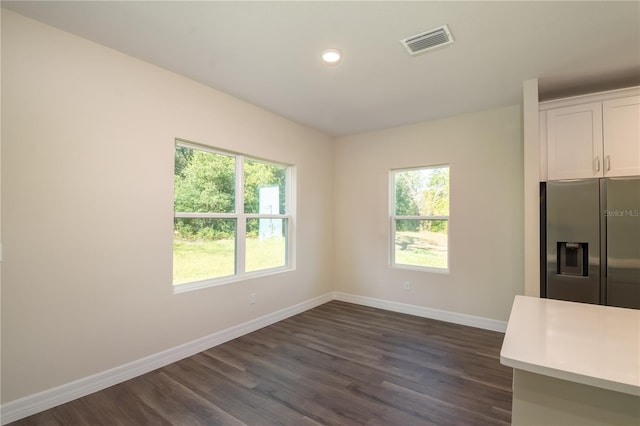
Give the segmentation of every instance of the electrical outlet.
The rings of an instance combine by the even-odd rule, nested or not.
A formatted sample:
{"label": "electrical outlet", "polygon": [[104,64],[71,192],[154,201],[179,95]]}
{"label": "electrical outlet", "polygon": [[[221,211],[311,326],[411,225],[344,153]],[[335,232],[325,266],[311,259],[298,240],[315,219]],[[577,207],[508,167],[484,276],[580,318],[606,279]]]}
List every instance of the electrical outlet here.
{"label": "electrical outlet", "polygon": [[405,291],[411,291],[411,283],[409,281],[405,281],[403,285]]}
{"label": "electrical outlet", "polygon": [[251,304],[252,305],[256,303],[256,293],[251,293],[249,296],[249,304]]}

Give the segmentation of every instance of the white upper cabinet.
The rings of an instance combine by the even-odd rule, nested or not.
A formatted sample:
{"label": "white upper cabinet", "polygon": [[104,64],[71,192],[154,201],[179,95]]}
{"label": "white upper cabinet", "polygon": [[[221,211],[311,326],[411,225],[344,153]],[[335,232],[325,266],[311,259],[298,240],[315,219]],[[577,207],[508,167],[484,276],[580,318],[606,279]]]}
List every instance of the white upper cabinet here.
{"label": "white upper cabinet", "polygon": [[604,176],[621,176],[640,175],[640,96],[632,96],[603,102],[603,126],[604,152]]}
{"label": "white upper cabinet", "polygon": [[546,123],[541,130],[541,144],[544,152],[546,147],[546,168],[548,180],[640,175],[640,91],[635,88],[540,103],[541,124]]}
{"label": "white upper cabinet", "polygon": [[597,102],[554,109],[547,111],[547,148],[548,176],[549,180],[582,178],[602,176],[603,147],[602,122],[602,106],[601,102]]}

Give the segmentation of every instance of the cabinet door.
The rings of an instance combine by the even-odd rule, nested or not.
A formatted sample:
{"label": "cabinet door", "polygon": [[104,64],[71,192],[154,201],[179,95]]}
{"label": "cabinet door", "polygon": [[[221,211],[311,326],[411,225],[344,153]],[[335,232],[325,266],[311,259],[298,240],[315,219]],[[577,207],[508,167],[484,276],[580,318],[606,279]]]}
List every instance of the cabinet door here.
{"label": "cabinet door", "polygon": [[623,176],[640,175],[640,96],[632,96],[603,102],[603,124],[604,146],[604,176]]}
{"label": "cabinet door", "polygon": [[597,102],[589,103],[547,110],[547,139],[548,179],[553,180],[598,177],[603,177],[602,124],[602,102]]}

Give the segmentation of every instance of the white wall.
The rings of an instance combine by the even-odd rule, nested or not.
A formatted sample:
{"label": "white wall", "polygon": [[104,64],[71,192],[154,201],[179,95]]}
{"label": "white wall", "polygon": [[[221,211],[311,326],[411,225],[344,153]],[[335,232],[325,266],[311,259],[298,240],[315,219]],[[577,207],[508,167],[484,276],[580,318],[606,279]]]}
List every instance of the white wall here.
{"label": "white wall", "polygon": [[[523,292],[523,155],[521,107],[511,107],[470,114],[409,126],[339,138],[335,146],[335,286],[337,291],[363,296],[505,321],[508,317],[514,296]],[[388,175],[389,169],[450,163],[450,274],[444,274],[393,269],[389,267]],[[412,291],[403,291],[403,281],[411,281]]]}
{"label": "white wall", "polygon": [[[7,402],[118,366],[332,291],[332,260],[333,140],[329,137],[167,71],[4,10],[2,20],[2,222],[4,257],[2,268],[2,402]],[[173,152],[176,137],[237,151],[298,166],[297,271],[176,295],[172,291]],[[250,307],[247,295],[256,292],[258,302]]]}

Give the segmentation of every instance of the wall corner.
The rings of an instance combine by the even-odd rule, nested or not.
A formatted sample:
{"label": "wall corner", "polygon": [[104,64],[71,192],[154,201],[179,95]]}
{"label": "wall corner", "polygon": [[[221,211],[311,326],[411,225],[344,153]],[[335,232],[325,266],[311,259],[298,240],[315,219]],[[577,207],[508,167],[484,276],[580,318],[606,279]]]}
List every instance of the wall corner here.
{"label": "wall corner", "polygon": [[523,81],[523,127],[524,133],[523,137],[524,145],[524,201],[524,294],[528,296],[540,297],[540,271],[539,267],[540,251],[540,222],[539,199],[540,162],[539,111],[538,78]]}

